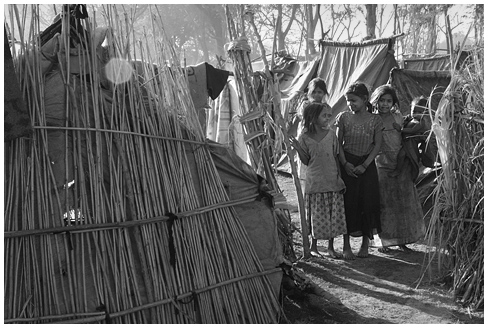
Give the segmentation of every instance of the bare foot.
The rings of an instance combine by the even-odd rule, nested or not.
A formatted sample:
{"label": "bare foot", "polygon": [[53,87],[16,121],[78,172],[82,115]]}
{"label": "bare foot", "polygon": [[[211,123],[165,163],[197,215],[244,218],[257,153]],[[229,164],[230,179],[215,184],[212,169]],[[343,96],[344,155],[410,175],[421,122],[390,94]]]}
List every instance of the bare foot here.
{"label": "bare foot", "polygon": [[328,253],[332,258],[337,259],[341,258],[342,257],[341,254],[340,254],[333,249],[328,249]]}
{"label": "bare foot", "polygon": [[405,245],[400,245],[398,246],[401,251],[408,252],[412,252],[412,250]]}
{"label": "bare foot", "polygon": [[347,260],[353,260],[355,259],[355,255],[351,252],[353,251],[349,249],[350,250],[344,250],[343,253],[343,258]]}
{"label": "bare foot", "polygon": [[364,258],[368,257],[368,246],[361,246],[360,250],[357,255],[359,257]]}
{"label": "bare foot", "polygon": [[321,253],[318,252],[318,250],[311,250],[310,253],[312,256],[317,257],[323,257]]}
{"label": "bare foot", "polygon": [[388,253],[390,250],[391,249],[385,246],[381,247],[379,247],[378,250],[379,252],[384,253]]}

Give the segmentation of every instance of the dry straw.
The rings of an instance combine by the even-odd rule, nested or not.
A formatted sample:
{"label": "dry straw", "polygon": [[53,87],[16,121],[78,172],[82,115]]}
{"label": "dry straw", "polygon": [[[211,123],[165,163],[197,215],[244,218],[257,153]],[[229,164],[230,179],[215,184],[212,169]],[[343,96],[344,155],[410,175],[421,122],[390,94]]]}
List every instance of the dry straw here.
{"label": "dry straw", "polygon": [[429,263],[437,262],[438,268],[444,276],[450,277],[454,295],[462,305],[475,309],[481,309],[484,303],[484,104],[483,49],[474,49],[462,69],[451,71],[451,82],[445,91],[433,118],[433,130],[437,140],[442,170],[436,180],[437,182],[433,195],[435,201],[427,234],[429,244],[437,249],[437,259],[430,258]]}
{"label": "dry straw", "polygon": [[[62,27],[51,70],[43,71],[38,35],[40,30],[38,5],[20,6],[10,5],[6,14],[10,32],[21,42],[21,52],[14,52],[15,64],[35,129],[32,139],[21,138],[5,144],[5,246],[5,298],[4,321],[10,323],[251,323],[275,323],[281,310],[267,277],[278,270],[264,271],[228,199],[209,154],[187,88],[186,80],[174,51],[161,29],[161,19],[156,6],[152,7],[153,25],[136,37],[133,18],[136,14],[130,7],[102,5],[97,13],[111,29],[107,32],[108,48],[97,48],[95,16],[80,21],[86,32],[79,35],[82,41],[69,50],[79,56],[66,56],[65,45],[70,44],[68,16],[63,16]],[[107,84],[99,73],[101,65],[114,56],[130,63],[136,58],[144,62],[138,71],[139,77],[117,85]],[[61,111],[56,122],[51,119],[45,95],[52,86],[45,81],[59,73],[60,82]]]}

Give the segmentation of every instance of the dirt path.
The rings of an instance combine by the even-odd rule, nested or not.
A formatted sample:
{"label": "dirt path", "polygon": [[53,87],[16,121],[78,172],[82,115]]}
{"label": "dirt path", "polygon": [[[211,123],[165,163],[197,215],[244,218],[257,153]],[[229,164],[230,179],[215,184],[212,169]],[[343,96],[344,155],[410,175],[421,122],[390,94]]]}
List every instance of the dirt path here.
{"label": "dirt path", "polygon": [[[483,312],[471,313],[466,309],[457,306],[449,293],[447,285],[439,281],[437,272],[430,272],[432,279],[428,277],[429,273],[425,271],[425,263],[429,250],[427,246],[421,243],[411,245],[412,252],[403,252],[393,247],[389,253],[381,253],[375,248],[370,248],[369,258],[357,258],[351,261],[340,259],[333,259],[326,254],[326,242],[318,241],[318,248],[324,257],[298,261],[295,265],[296,271],[311,281],[310,287],[304,291],[295,288],[285,291],[283,301],[286,318],[282,321],[295,324],[304,323],[316,324],[325,323],[346,323],[350,324],[363,323],[440,324],[472,323],[483,324]],[[277,179],[289,204],[297,205],[296,194],[292,179],[287,175],[278,174]],[[301,257],[301,235],[296,231],[294,237],[296,256]],[[298,211],[291,211],[292,223],[300,230],[300,223]],[[359,250],[361,238],[351,238],[353,252]],[[335,241],[336,250],[342,251],[342,237]],[[423,272],[428,276],[418,284],[419,279]]]}

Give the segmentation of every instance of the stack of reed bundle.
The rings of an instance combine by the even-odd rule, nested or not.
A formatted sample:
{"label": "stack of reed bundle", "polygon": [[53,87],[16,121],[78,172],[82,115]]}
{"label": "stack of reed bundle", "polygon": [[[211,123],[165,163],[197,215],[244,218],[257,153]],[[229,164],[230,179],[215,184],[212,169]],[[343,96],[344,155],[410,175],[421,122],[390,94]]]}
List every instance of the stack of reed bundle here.
{"label": "stack of reed bundle", "polygon": [[245,36],[245,31],[244,18],[241,5],[240,15],[241,19],[240,28],[231,15],[228,5],[225,6],[230,39],[233,40],[226,46],[228,54],[233,63],[241,114],[239,120],[242,125],[245,134],[244,139],[247,146],[251,164],[257,173],[265,177],[270,187],[274,190],[279,190],[272,168],[271,162],[272,158],[272,145],[269,136],[271,132],[272,117],[267,107],[262,102],[258,100],[257,87],[253,78],[253,73],[250,56],[250,49]]}
{"label": "stack of reed bundle", "polygon": [[445,91],[433,118],[433,130],[437,139],[442,170],[437,179],[437,183],[433,195],[435,201],[427,233],[428,244],[436,247],[439,270],[452,281],[452,291],[457,300],[464,306],[474,309],[481,309],[484,303],[484,133],[484,104],[483,49],[475,49],[464,67],[458,71],[452,71],[451,82]]}
{"label": "stack of reed bundle", "polygon": [[[261,159],[269,182],[272,189],[279,192],[279,187],[276,183],[272,170],[271,159],[274,159],[275,166],[283,151],[283,143],[288,156],[297,193],[302,231],[303,258],[310,257],[308,238],[308,227],[306,221],[305,210],[302,189],[300,183],[292,149],[288,138],[287,125],[281,113],[280,96],[278,85],[266,59],[266,53],[255,24],[252,10],[242,5],[238,5],[237,15],[240,19],[240,32],[228,6],[226,4],[226,11],[227,21],[232,42],[228,48],[228,53],[233,62],[241,107],[245,111],[240,119],[247,134],[255,136],[248,145],[251,149],[250,156]],[[261,57],[264,63],[265,70],[261,82],[263,86],[263,96],[258,100],[256,87],[252,82],[253,72],[249,55],[250,49],[245,36],[245,18],[252,27],[261,50]],[[289,236],[289,229],[291,222],[281,225],[280,235]],[[287,217],[282,212],[277,216],[282,219]],[[271,133],[274,137],[274,143],[272,141]],[[282,241],[287,242],[286,236]]]}
{"label": "stack of reed bundle", "polygon": [[[15,63],[29,109],[34,131],[32,138],[20,138],[5,144],[5,210],[4,323],[276,323],[281,310],[266,275],[282,269],[264,271],[243,228],[228,199],[206,146],[178,59],[172,46],[156,26],[161,19],[154,6],[153,25],[136,41],[130,8],[121,15],[114,5],[103,5],[101,14],[112,31],[106,34],[109,47],[103,48],[97,42],[93,17],[75,21],[86,30],[79,35],[80,41],[67,49],[71,41],[68,14],[61,17],[61,29],[49,69],[42,66],[46,53],[41,54],[38,5],[18,7],[10,4],[7,14],[11,35],[21,41],[22,50],[14,53]],[[60,100],[62,111],[55,122],[47,111],[49,78],[62,78]],[[127,79],[119,80],[135,58],[152,65],[142,65],[137,79],[128,69]],[[105,67],[117,67],[105,72],[113,81],[105,88],[100,73],[101,59]],[[155,42],[149,42],[149,35],[162,36]],[[61,154],[52,153],[60,144],[63,150]]]}

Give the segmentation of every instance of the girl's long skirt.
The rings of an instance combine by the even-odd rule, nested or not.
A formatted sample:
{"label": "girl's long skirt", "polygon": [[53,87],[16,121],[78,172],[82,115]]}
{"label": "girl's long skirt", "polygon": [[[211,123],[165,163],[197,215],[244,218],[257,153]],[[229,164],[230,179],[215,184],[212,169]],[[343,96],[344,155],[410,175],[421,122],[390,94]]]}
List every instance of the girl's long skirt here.
{"label": "girl's long skirt", "polygon": [[380,190],[381,217],[382,231],[379,235],[380,239],[380,243],[375,241],[374,246],[387,246],[404,245],[416,242],[425,235],[425,225],[423,219],[423,213],[421,205],[411,172],[416,173],[416,169],[412,169],[414,165],[408,159],[400,175],[393,177],[388,176],[393,170],[385,167],[378,167],[378,171]]}
{"label": "girl's long skirt", "polygon": [[305,204],[309,229],[311,232],[312,238],[317,239],[325,240],[339,236],[347,233],[347,229],[344,206],[343,195],[338,192],[328,192],[324,193],[305,194]]}
{"label": "girl's long skirt", "polygon": [[[344,195],[344,202],[347,224],[348,234],[354,237],[366,236],[373,240],[375,234],[381,232],[380,215],[380,200],[378,176],[376,165],[374,160],[368,167],[364,173],[356,178],[348,175],[341,165],[342,178],[346,185],[346,192]],[[361,165],[368,156],[359,157],[345,152],[345,156],[347,161],[355,166]]]}

